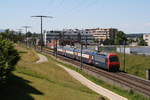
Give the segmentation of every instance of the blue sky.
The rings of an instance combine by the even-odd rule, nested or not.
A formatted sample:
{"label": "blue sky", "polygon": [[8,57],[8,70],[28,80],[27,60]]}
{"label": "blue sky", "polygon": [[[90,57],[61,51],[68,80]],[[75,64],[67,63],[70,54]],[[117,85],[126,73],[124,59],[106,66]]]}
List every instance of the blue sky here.
{"label": "blue sky", "polygon": [[98,28],[96,27],[105,28],[117,28],[127,33],[134,33],[149,32],[150,34],[150,0],[1,0],[0,3],[0,29],[4,29],[8,28],[16,30],[17,29],[22,28],[22,26],[27,25],[32,26],[31,30],[29,31],[36,32],[40,32],[40,19],[36,18],[32,18],[29,16],[38,15],[47,15],[55,17],[52,19],[44,19],[44,28],[45,30],[58,29],[60,30],[66,28],[70,28],[74,29],[77,28],[81,29],[90,28]]}

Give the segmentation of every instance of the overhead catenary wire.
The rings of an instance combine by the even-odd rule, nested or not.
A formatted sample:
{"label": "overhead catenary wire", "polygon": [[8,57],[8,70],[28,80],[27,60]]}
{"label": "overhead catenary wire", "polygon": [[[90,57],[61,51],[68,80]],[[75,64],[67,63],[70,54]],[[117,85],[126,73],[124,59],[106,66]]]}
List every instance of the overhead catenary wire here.
{"label": "overhead catenary wire", "polygon": [[[89,8],[93,6],[99,2],[99,0],[94,0],[88,1],[80,0],[79,2],[77,1],[78,2],[74,7],[67,11],[68,12],[64,14],[67,14],[65,15],[73,13],[74,12],[79,12],[83,9]],[[73,2],[73,4],[74,4],[74,3]]]}
{"label": "overhead catenary wire", "polygon": [[23,26],[21,27],[25,28],[25,32],[26,40],[26,47],[28,47],[28,39],[27,32],[28,34],[28,29],[32,27],[30,26]]}
{"label": "overhead catenary wire", "polygon": [[84,5],[88,2],[87,1],[81,0],[78,2],[78,0],[77,1],[72,3],[71,5],[75,4],[74,5],[76,6],[74,6],[68,10],[65,14],[70,14],[79,10],[84,6],[86,6]]}
{"label": "overhead catenary wire", "polygon": [[33,17],[40,18],[41,22],[41,51],[42,53],[43,43],[43,18],[55,18],[51,16],[47,16],[39,15],[37,16],[30,16]]}

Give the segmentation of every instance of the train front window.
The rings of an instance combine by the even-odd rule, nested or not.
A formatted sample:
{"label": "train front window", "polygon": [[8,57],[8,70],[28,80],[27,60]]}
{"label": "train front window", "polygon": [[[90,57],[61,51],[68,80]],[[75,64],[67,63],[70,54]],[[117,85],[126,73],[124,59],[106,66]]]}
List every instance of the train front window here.
{"label": "train front window", "polygon": [[119,60],[117,56],[110,56],[110,62],[118,62]]}

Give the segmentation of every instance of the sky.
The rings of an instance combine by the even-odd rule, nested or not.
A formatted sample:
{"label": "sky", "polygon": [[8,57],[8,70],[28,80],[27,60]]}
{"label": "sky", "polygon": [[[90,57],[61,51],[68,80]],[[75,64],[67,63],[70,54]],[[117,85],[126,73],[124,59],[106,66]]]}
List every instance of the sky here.
{"label": "sky", "polygon": [[30,31],[33,32],[40,32],[40,19],[38,18],[33,18],[30,16],[41,15],[52,16],[55,17],[51,19],[49,18],[43,19],[43,26],[44,30],[55,30],[70,29],[74,29],[79,28],[77,29],[96,28],[116,28],[123,31],[128,34],[129,33],[150,33],[150,0],[1,0],[0,3],[0,29],[7,29],[7,28],[16,30],[22,28],[23,30],[22,26],[31,26]]}

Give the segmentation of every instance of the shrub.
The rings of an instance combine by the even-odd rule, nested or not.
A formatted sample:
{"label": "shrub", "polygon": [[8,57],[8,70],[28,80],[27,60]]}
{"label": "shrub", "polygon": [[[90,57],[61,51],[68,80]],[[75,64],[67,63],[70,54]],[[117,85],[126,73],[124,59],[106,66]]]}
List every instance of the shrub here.
{"label": "shrub", "polygon": [[2,83],[6,82],[6,80],[11,73],[15,68],[14,66],[16,65],[20,58],[19,54],[15,48],[14,49],[13,43],[9,42],[11,41],[0,39],[0,83]]}

